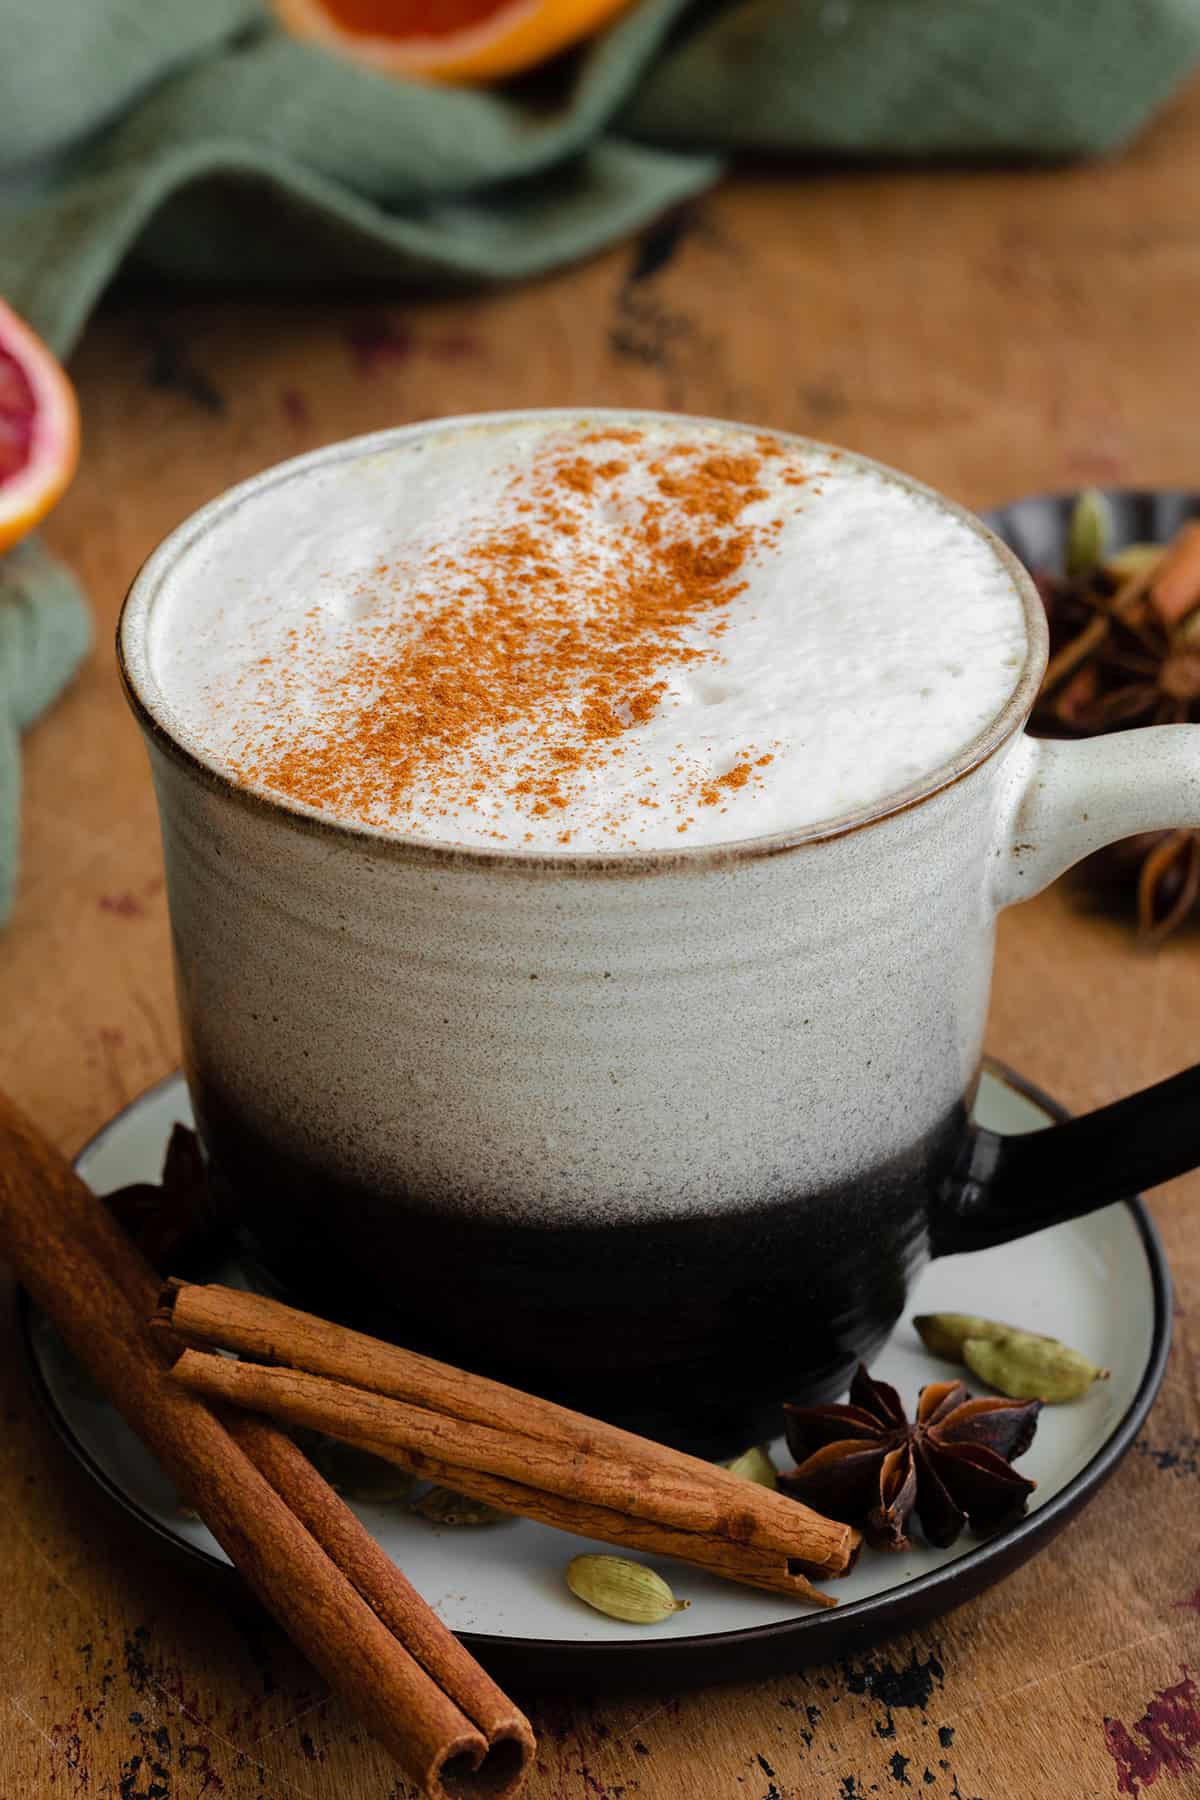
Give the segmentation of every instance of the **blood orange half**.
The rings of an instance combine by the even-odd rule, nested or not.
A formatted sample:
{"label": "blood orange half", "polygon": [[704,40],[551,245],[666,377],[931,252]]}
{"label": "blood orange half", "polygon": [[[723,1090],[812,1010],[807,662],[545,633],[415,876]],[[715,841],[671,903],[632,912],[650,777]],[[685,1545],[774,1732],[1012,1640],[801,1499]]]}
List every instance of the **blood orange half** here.
{"label": "blood orange half", "polygon": [[79,444],[78,409],[72,385],[49,349],[1,299],[0,304],[0,553],[32,529],[61,495],[75,471]]}
{"label": "blood orange half", "polygon": [[315,41],[336,52],[391,74],[460,83],[493,81],[524,71],[591,34],[627,5],[631,0],[275,0],[276,13],[292,33]]}

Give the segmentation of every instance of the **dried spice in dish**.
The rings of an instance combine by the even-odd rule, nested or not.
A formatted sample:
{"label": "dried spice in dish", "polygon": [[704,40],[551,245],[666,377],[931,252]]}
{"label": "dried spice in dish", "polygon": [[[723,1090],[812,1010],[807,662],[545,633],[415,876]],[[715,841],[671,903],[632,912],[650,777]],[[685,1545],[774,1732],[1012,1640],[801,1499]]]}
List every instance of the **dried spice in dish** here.
{"label": "dried spice in dish", "polygon": [[[1054,736],[1087,736],[1136,726],[1200,720],[1200,517],[1187,521],[1168,545],[1136,544],[1111,552],[1112,522],[1102,496],[1090,491],[1077,500],[1068,535],[1065,575],[1034,572],[1050,624],[1051,656],[1033,714],[1033,729]],[[1100,852],[1086,863],[1088,874],[1101,886],[1117,892],[1135,889],[1140,933],[1145,941],[1160,941],[1187,918],[1200,898],[1200,832],[1181,829],[1139,835]]]}
{"label": "dried spice in dish", "polygon": [[921,1390],[914,1419],[909,1421],[897,1391],[859,1366],[851,1386],[849,1403],[809,1407],[785,1406],[785,1436],[799,1466],[777,1478],[780,1490],[831,1517],[862,1526],[868,1543],[883,1550],[910,1549],[909,1523],[914,1513],[928,1542],[938,1548],[952,1544],[967,1525],[979,1533],[999,1530],[1021,1517],[1036,1483],[1013,1470],[1009,1464],[1030,1449],[1042,1403],[989,1397],[973,1398],[959,1381],[932,1383]]}

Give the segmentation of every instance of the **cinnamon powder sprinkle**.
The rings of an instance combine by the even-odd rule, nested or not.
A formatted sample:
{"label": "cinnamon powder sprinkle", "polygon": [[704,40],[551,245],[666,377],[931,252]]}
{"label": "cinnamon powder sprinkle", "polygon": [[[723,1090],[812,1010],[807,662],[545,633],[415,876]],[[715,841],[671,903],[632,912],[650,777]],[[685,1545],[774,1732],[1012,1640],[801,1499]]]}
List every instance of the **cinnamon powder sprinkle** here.
{"label": "cinnamon powder sprinkle", "polygon": [[[761,480],[764,458],[779,453],[770,441],[733,455],[687,439],[636,464],[637,430],[620,429],[549,440],[529,467],[513,476],[495,526],[474,526],[409,569],[401,558],[373,570],[360,595],[365,623],[345,658],[321,677],[321,725],[300,735],[286,723],[290,674],[281,657],[259,736],[234,759],[238,778],[325,811],[376,821],[405,811],[451,826],[457,806],[490,795],[534,819],[565,811],[588,773],[626,752],[626,733],[655,716],[680,666],[717,659],[716,650],[696,644],[697,626],[711,637],[723,606],[744,590],[746,565],[773,542],[781,525],[748,523],[746,511],[768,493]],[[771,758],[748,748],[723,775],[699,779],[692,799],[706,806],[728,802]],[[603,554],[576,541],[592,513],[609,533]],[[371,606],[389,589],[404,599],[401,614]],[[616,835],[629,822],[616,816],[606,825]],[[556,841],[572,841],[565,824]]]}

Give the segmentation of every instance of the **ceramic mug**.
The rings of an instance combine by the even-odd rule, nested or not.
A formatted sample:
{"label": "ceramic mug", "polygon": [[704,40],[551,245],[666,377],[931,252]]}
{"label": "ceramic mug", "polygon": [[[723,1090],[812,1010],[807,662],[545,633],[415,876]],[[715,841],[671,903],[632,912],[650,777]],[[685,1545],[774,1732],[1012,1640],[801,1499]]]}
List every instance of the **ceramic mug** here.
{"label": "ceramic mug", "polygon": [[1035,741],[1022,733],[1047,657],[1043,608],[1026,570],[977,520],[934,497],[986,541],[1024,605],[1029,649],[1015,692],[987,729],[947,764],[877,808],[809,829],[721,845],[610,855],[458,848],[347,826],[237,785],[177,738],[153,674],[148,639],[162,582],[185,580],[198,546],[211,580],[229,518],[242,508],[269,527],[273,505],[334,461],[381,454],[414,432],[454,432],[482,421],[446,420],[326,448],[245,482],[183,524],[150,559],[131,589],[118,630],[122,677],[148,747],[161,818],[187,1074],[202,1140],[267,1265],[303,1301],[465,1365],[701,1446],[744,1445],[785,1399],[831,1396],[880,1347],[927,1258],[1019,1237],[1200,1162],[1195,1073],[1079,1120],[1009,1140],[967,1122],[981,1058],[997,910],[1035,893],[1088,851],[1149,827],[1200,825],[1200,731],[1176,725],[1075,743]]}

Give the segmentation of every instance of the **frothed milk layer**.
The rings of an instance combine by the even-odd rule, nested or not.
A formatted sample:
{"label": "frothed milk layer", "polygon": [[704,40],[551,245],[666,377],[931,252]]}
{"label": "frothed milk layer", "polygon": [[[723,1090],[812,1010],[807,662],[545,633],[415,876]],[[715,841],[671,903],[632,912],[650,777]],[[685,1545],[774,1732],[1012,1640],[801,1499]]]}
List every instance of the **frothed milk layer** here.
{"label": "frothed milk layer", "polygon": [[877,807],[948,763],[993,721],[1017,684],[1027,651],[1021,599],[1003,564],[964,519],[854,458],[694,421],[600,415],[434,428],[291,469],[217,511],[171,563],[152,598],[147,666],[172,732],[237,781],[334,819],[443,843],[557,852],[669,849],[797,830]]}

